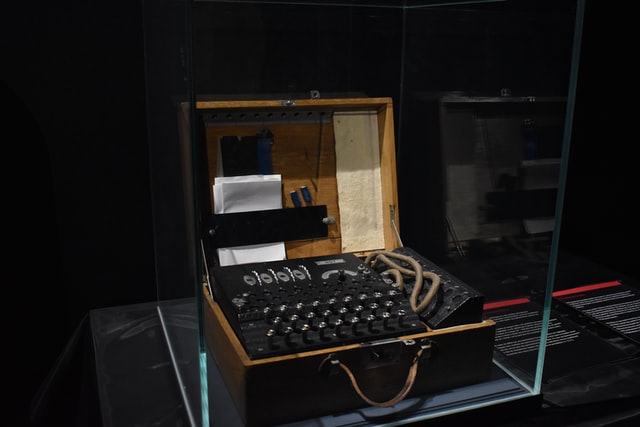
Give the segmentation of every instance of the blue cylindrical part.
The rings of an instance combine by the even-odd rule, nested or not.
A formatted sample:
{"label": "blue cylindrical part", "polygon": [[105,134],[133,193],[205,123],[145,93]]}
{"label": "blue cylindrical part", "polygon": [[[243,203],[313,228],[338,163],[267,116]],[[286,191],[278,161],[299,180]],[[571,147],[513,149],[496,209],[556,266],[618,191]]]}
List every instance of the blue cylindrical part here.
{"label": "blue cylindrical part", "polygon": [[312,198],[309,190],[307,186],[302,186],[300,188],[303,198],[306,201],[304,202],[310,203],[312,202]]}
{"label": "blue cylindrical part", "polygon": [[301,201],[297,192],[295,191],[291,191],[290,193],[290,197],[295,207],[301,207],[302,205]]}

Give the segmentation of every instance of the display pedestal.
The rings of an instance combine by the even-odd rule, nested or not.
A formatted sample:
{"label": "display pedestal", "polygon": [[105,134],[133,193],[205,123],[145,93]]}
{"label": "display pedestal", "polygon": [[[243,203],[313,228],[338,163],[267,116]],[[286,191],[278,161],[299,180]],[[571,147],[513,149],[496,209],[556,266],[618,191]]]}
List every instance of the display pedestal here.
{"label": "display pedestal", "polygon": [[[104,427],[117,427],[125,425],[156,425],[160,426],[191,425],[202,425],[200,404],[184,397],[193,396],[199,391],[199,362],[180,354],[194,354],[185,350],[197,347],[198,320],[194,300],[187,299],[162,303],[161,310],[155,302],[93,310],[90,315],[92,336],[94,343],[97,382]],[[541,396],[527,396],[519,384],[495,367],[490,380],[476,385],[449,390],[443,393],[415,397],[402,402],[393,408],[367,408],[291,423],[286,426],[322,425],[327,426],[369,426],[388,420],[390,415],[402,417],[401,423],[408,425],[427,418],[434,418],[436,423],[442,421],[442,413],[458,406],[476,403],[479,408],[490,399],[505,397],[505,404],[485,407],[482,412],[509,414],[531,414],[540,407]],[[230,427],[244,427],[213,358],[207,356],[210,425]],[[179,328],[181,340],[172,342],[171,347],[175,362],[181,366],[184,376],[178,380],[164,333],[164,327],[169,330]],[[184,396],[180,391],[180,383],[187,392]],[[463,416],[469,416],[476,411],[469,411]],[[490,418],[495,420],[498,415],[494,414]],[[518,406],[517,410],[507,408]]]}

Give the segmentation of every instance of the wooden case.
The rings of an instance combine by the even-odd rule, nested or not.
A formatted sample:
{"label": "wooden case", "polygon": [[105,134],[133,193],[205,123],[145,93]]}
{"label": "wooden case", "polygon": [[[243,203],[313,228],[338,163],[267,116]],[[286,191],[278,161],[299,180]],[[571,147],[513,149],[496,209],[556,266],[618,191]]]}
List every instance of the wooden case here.
{"label": "wooden case", "polygon": [[[296,209],[288,194],[304,186],[310,190],[313,204],[326,206],[326,216],[336,221],[327,225],[325,236],[286,241],[286,256],[291,259],[353,252],[361,257],[376,250],[391,250],[400,247],[393,114],[391,98],[337,98],[329,99],[197,101],[196,108],[206,148],[208,189],[212,188],[219,164],[217,144],[224,135],[252,136],[268,127],[275,139],[272,148],[273,172],[282,175],[283,209]],[[258,359],[250,358],[218,302],[211,293],[210,283],[203,284],[204,299],[204,330],[208,348],[220,371],[240,415],[248,427],[269,426],[372,406],[390,406],[390,412],[405,387],[409,389],[402,397],[417,396],[483,381],[489,377],[492,366],[495,323],[488,320],[436,329],[424,325],[424,332],[375,343],[359,343]],[[363,395],[358,394],[341,365],[349,368]],[[214,265],[213,244],[206,250],[207,266]],[[213,200],[209,190],[210,201],[202,203],[209,210]]]}

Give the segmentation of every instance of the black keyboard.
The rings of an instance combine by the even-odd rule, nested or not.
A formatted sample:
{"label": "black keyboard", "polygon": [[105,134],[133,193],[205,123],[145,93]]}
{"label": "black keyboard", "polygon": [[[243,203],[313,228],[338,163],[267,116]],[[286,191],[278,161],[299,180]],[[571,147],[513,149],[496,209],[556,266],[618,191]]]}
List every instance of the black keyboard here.
{"label": "black keyboard", "polygon": [[214,296],[250,358],[257,359],[355,343],[362,343],[426,332],[426,328],[417,314],[412,311],[409,305],[406,292],[401,292],[393,282],[365,264],[357,255],[347,253],[336,255],[288,260],[217,267],[210,272]]}

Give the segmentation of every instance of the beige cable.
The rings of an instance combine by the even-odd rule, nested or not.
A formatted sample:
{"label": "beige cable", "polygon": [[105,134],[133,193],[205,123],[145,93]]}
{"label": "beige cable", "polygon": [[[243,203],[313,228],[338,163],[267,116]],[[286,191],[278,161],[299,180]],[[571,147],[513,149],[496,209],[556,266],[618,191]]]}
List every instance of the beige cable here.
{"label": "beige cable", "polygon": [[[388,251],[373,251],[366,256],[364,263],[374,268],[379,260],[393,270],[397,270],[404,274],[415,277],[415,282],[409,300],[412,310],[417,313],[424,311],[435,297],[440,286],[440,277],[435,273],[428,271],[424,271],[421,265],[412,257]],[[418,302],[420,294],[422,290],[424,279],[430,279],[432,283],[426,295],[420,303]],[[407,262],[413,269],[408,269],[392,261],[388,258],[395,258]]]}

